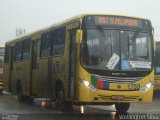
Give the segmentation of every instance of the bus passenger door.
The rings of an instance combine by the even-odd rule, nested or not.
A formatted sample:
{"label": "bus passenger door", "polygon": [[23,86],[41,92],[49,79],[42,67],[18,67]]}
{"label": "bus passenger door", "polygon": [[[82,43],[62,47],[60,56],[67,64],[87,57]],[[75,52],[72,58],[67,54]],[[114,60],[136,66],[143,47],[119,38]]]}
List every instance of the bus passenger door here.
{"label": "bus passenger door", "polygon": [[69,77],[68,75],[69,79],[68,78],[69,85],[68,83],[69,87],[69,96],[67,96],[71,99],[75,99],[75,95],[76,91],[75,92],[76,88],[75,90],[76,80],[76,46],[75,41],[76,29],[73,29],[69,31],[69,59],[68,57],[69,61],[69,65],[68,70],[69,68],[68,72],[69,70]]}
{"label": "bus passenger door", "polygon": [[4,86],[4,90],[11,92],[11,55],[12,57],[11,52],[11,47],[7,45],[5,47],[5,59],[3,69],[3,74]]}
{"label": "bus passenger door", "polygon": [[10,54],[9,67],[10,74],[9,77],[9,91],[16,93],[16,90],[14,86],[15,85],[14,82],[15,84],[13,77],[14,72],[13,74],[13,69],[14,55],[14,46],[13,46],[11,47],[10,48]]}
{"label": "bus passenger door", "polygon": [[30,85],[31,89],[30,87],[30,93],[32,96],[36,96],[37,92],[37,88],[38,82],[37,81],[38,77],[37,79],[38,75],[38,66],[37,62],[38,50],[38,40],[34,40],[32,41],[32,45],[31,60],[31,78]]}

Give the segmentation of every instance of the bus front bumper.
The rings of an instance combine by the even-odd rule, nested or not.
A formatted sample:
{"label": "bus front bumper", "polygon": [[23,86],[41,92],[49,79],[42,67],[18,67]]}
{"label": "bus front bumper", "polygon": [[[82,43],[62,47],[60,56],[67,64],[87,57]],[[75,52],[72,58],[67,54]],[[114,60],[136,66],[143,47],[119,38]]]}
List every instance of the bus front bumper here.
{"label": "bus front bumper", "polygon": [[77,97],[78,102],[87,103],[107,103],[124,102],[152,102],[153,92],[153,88],[154,88],[153,86],[146,91],[144,92],[138,90],[136,91],[116,91],[106,90],[102,90],[98,89],[93,91],[94,90],[89,89],[86,87],[82,85],[79,85],[79,89],[76,91],[78,92]]}

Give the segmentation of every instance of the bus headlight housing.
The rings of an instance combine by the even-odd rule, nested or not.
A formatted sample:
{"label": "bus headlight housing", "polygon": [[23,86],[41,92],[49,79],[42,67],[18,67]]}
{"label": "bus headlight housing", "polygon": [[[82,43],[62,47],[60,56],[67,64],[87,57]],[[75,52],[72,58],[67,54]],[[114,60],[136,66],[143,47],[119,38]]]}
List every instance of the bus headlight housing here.
{"label": "bus headlight housing", "polygon": [[151,82],[150,82],[144,86],[140,89],[141,92],[145,92],[148,91],[152,86],[153,88],[154,83],[152,80]]}
{"label": "bus headlight housing", "polygon": [[94,86],[88,82],[89,81],[83,80],[81,78],[80,83],[87,88],[92,90],[95,91],[97,90],[97,87]]}

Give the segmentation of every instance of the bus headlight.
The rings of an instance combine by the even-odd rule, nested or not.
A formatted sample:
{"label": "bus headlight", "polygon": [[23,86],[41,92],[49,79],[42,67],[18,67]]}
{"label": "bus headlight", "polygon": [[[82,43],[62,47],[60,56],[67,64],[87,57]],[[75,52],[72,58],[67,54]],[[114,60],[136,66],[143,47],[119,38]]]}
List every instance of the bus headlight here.
{"label": "bus headlight", "polygon": [[80,83],[87,88],[92,90],[95,91],[97,90],[97,87],[94,86],[87,81],[85,80],[80,80]]}
{"label": "bus headlight", "polygon": [[85,85],[83,86],[89,87],[89,82],[84,80],[82,80],[82,83]]}
{"label": "bus headlight", "polygon": [[151,83],[150,81],[147,85],[146,83],[146,86],[142,87],[140,90],[141,92],[145,92],[148,91],[152,86],[153,88],[154,83],[153,80]]}

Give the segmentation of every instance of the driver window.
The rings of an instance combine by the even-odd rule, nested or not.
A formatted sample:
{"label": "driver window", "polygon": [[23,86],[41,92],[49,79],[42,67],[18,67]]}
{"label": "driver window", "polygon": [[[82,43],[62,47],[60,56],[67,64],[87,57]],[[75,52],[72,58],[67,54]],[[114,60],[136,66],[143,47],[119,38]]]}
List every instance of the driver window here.
{"label": "driver window", "polygon": [[136,56],[139,57],[146,57],[147,55],[147,38],[145,37],[140,37],[142,38],[137,38],[136,41]]}

